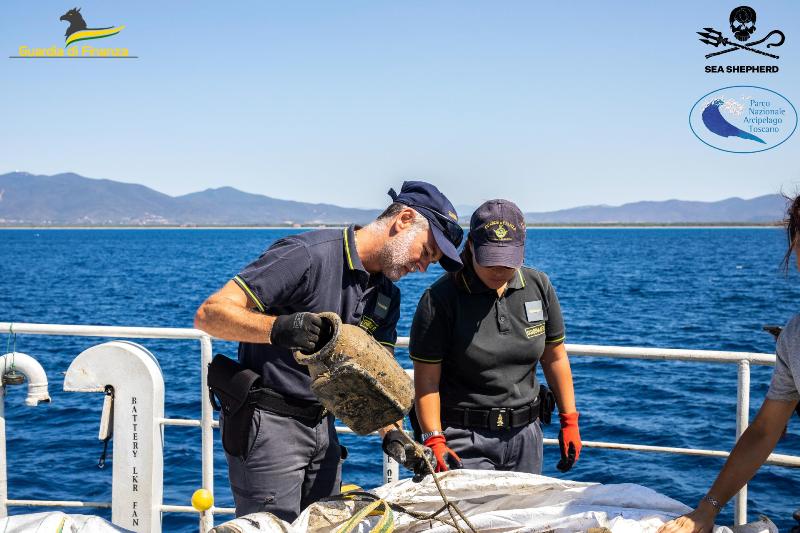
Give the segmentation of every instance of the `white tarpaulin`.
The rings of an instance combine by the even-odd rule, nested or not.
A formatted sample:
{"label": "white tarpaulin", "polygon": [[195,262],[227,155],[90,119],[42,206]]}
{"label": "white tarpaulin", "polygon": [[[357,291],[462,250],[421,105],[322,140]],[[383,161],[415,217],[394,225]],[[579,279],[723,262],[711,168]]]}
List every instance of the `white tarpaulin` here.
{"label": "white tarpaulin", "polygon": [[[449,499],[455,503],[481,533],[562,533],[585,532],[597,527],[597,533],[614,533],[655,532],[665,521],[691,510],[686,505],[634,483],[605,485],[569,481],[527,474],[468,470],[457,470],[440,475],[439,479]],[[422,520],[406,513],[429,515],[442,507],[442,500],[430,476],[418,484],[408,479],[388,484],[371,491],[376,497],[374,502],[355,499],[344,499],[314,504],[305,510],[294,523],[288,524],[267,513],[257,513],[228,522],[215,528],[220,533],[327,533],[347,527],[349,531],[361,533],[376,531],[407,533],[426,531],[437,533],[453,532],[454,528],[434,519]],[[5,533],[52,532],[108,533],[126,531],[98,517],[54,512],[20,515],[0,519],[0,531]],[[777,528],[767,519],[733,529],[733,533],[777,533]],[[382,506],[361,521],[350,519],[380,499],[403,508],[386,512],[386,506]],[[731,533],[732,529],[717,527],[714,533]],[[449,520],[449,515],[445,510],[439,515]]]}
{"label": "white tarpaulin", "polygon": [[130,530],[116,526],[97,516],[74,514],[69,515],[62,512],[44,512],[22,515],[17,515],[6,518],[0,519],[0,530],[4,533],[87,533],[116,533],[123,532],[130,533]]}

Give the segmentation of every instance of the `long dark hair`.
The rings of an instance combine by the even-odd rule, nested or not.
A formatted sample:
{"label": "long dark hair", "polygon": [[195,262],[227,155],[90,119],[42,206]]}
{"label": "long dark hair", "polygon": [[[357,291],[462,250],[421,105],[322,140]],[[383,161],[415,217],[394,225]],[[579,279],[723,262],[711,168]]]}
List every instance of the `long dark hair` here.
{"label": "long dark hair", "polygon": [[[471,237],[467,235],[467,239],[462,250],[459,254],[465,269],[469,271],[472,270],[472,252],[470,248]],[[461,269],[460,271],[448,273],[451,279],[455,282],[457,282],[457,276],[461,273]]]}
{"label": "long dark hair", "polygon": [[788,246],[782,262],[782,268],[784,272],[788,272],[789,264],[792,252],[796,250],[796,246],[800,244],[798,240],[800,237],[800,195],[793,197],[785,196],[788,205],[784,222],[787,234]]}

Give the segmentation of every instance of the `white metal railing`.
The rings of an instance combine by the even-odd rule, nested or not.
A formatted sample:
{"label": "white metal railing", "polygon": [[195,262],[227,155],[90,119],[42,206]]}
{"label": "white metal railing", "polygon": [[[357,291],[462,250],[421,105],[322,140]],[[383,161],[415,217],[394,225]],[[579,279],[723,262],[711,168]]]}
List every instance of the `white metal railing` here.
{"label": "white metal railing", "polygon": [[[212,338],[203,331],[189,328],[161,328],[72,325],[15,323],[0,323],[0,333],[71,336],[115,338],[138,338],[185,340],[196,340],[200,342],[201,362],[201,419],[162,419],[161,425],[199,426],[201,430],[201,456],[202,486],[214,494],[213,464],[213,428],[219,426],[213,417],[213,412],[207,392],[207,374],[205,370],[211,361],[212,347]],[[0,501],[0,507],[9,506],[41,507],[45,506],[110,508],[110,502],[53,501],[43,500],[17,500],[9,499],[4,502]],[[234,514],[235,509],[213,507],[200,515],[200,531],[207,531],[213,527],[213,517],[215,513],[226,514]],[[192,506],[162,505],[161,512],[172,512],[198,513]]]}
{"label": "white metal railing", "polygon": [[[113,338],[139,338],[196,340],[200,342],[201,362],[201,419],[179,419],[165,418],[160,421],[163,426],[189,426],[201,428],[202,458],[202,486],[213,493],[213,428],[217,427],[208,395],[205,369],[211,360],[212,338],[203,331],[186,328],[160,328],[8,323],[0,323],[0,332],[7,332],[13,328],[13,333],[22,334],[98,337]],[[567,344],[566,348],[570,356],[577,356],[738,364],[737,405],[737,440],[749,424],[750,365],[775,366],[775,356],[770,354],[698,350],[622,347],[591,345]],[[698,456],[727,457],[729,452],[704,449],[681,448],[610,442],[584,441],[583,446],[591,448],[670,453]],[[6,499],[0,506],[44,506],[109,508],[110,502],[96,502]],[[734,513],[736,525],[745,523],[747,515],[746,485],[737,495]],[[201,515],[200,528],[204,532],[213,527],[213,514],[234,514],[233,508],[213,507]],[[767,464],[800,468],[800,457],[773,453],[767,460]],[[198,513],[193,507],[161,504],[161,512]],[[397,347],[408,347],[408,337],[400,337],[397,342]],[[557,445],[557,439],[543,439],[546,445]],[[339,433],[352,433],[349,429],[339,427]]]}

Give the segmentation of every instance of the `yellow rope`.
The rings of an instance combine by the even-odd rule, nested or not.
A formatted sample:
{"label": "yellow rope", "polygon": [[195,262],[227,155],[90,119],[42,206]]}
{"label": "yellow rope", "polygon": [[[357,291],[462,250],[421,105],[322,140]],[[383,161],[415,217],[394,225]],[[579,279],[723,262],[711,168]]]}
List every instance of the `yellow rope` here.
{"label": "yellow rope", "polygon": [[[391,533],[394,529],[394,520],[393,513],[387,502],[381,498],[372,502],[363,508],[349,519],[336,533],[351,533],[356,530],[360,522],[375,513],[383,516],[374,527],[369,531],[376,533]],[[382,508],[382,510],[377,509]]]}

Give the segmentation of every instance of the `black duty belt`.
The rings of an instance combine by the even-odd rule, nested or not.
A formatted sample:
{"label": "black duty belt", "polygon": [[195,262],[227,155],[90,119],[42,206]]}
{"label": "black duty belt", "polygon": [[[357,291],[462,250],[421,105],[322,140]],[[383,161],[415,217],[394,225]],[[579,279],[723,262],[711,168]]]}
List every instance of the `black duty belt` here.
{"label": "black duty belt", "polygon": [[526,426],[536,420],[539,415],[539,403],[538,398],[535,402],[516,409],[504,408],[474,408],[444,407],[443,420],[446,425],[462,427],[472,429],[488,429],[494,431],[510,429]]}
{"label": "black duty belt", "polygon": [[257,408],[277,414],[294,418],[306,424],[317,425],[328,413],[327,409],[317,402],[286,397],[269,389],[262,388],[251,390],[248,398]]}

